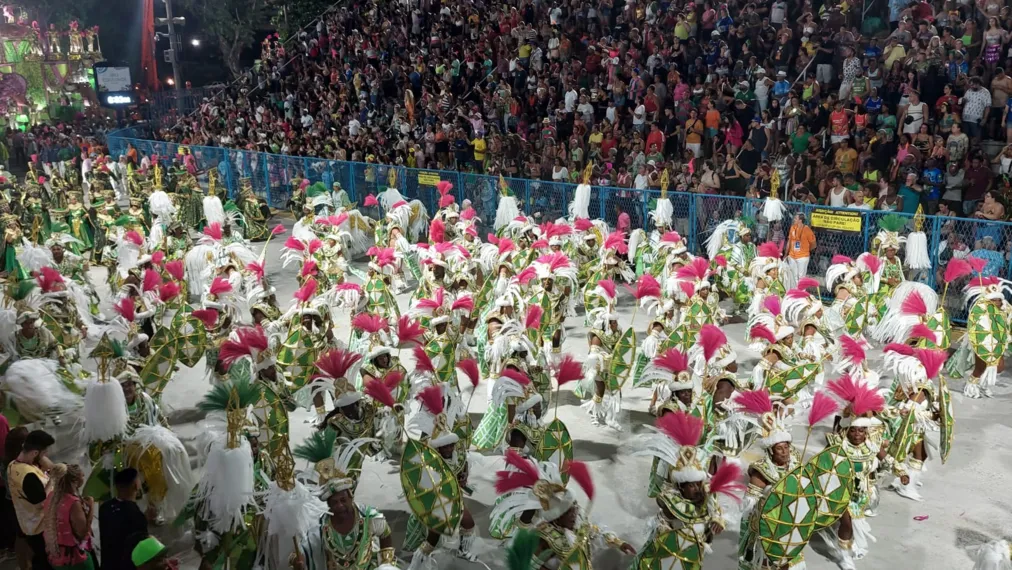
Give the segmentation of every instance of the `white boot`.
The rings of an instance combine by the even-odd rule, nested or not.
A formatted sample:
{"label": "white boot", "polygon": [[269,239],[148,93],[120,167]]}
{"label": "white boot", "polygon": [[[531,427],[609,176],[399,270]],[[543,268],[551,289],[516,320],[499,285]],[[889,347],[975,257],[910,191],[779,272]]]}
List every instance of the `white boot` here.
{"label": "white boot", "polygon": [[923,499],[917,489],[917,483],[920,478],[920,471],[911,469],[908,474],[909,482],[907,485],[903,485],[899,479],[895,480],[892,485],[892,489],[896,491],[901,496],[916,501],[922,501]]}
{"label": "white boot", "polygon": [[460,534],[460,541],[457,556],[474,563],[477,559],[477,557],[473,552],[473,548],[477,539],[475,527],[470,529],[461,529]]}
{"label": "white boot", "polygon": [[972,399],[977,399],[981,398],[981,393],[979,385],[980,381],[980,378],[971,376],[964,385],[963,394],[966,397]]}
{"label": "white boot", "polygon": [[433,558],[431,554],[434,548],[427,543],[429,542],[423,542],[422,546],[421,546],[415,550],[412,556],[411,562],[407,570],[423,570],[432,566]]}
{"label": "white boot", "polygon": [[840,540],[840,549],[839,554],[840,558],[837,562],[838,567],[842,570],[856,570],[853,554],[851,548],[852,541],[846,541]]}

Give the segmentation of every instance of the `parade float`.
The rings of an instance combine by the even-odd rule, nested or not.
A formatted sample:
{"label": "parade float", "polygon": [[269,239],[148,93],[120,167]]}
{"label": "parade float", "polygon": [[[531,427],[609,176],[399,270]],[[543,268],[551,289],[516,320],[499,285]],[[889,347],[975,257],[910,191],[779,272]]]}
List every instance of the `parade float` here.
{"label": "parade float", "polygon": [[86,28],[74,21],[64,28],[51,24],[44,30],[25,8],[4,4],[0,21],[0,112],[4,126],[13,126],[19,128],[49,119],[69,119],[84,107],[94,104],[93,65],[103,60],[98,35],[98,27]]}

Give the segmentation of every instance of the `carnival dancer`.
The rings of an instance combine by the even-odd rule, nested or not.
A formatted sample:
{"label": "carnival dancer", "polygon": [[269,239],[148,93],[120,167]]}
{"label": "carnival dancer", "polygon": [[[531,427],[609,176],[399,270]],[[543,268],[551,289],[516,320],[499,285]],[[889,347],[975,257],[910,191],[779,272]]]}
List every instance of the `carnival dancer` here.
{"label": "carnival dancer", "polygon": [[[539,539],[533,554],[533,570],[591,570],[594,550],[603,547],[616,548],[629,555],[635,554],[635,549],[612,533],[603,531],[589,520],[587,514],[581,514],[577,499],[568,489],[558,466],[550,462],[531,462],[510,449],[505,459],[511,469],[497,472],[496,491],[507,498],[497,504],[492,514],[493,519],[519,519],[532,525]],[[580,462],[570,461],[561,470],[580,486],[592,502],[594,497],[594,485],[586,465]]]}
{"label": "carnival dancer", "polygon": [[293,452],[294,457],[308,460],[314,468],[307,478],[320,488],[320,498],[326,502],[328,512],[321,517],[316,527],[300,539],[299,549],[291,562],[293,570],[325,570],[333,568],[343,568],[351,570],[397,570],[391,531],[383,514],[373,507],[357,504],[354,496],[361,474],[362,457],[360,447],[367,444],[369,440],[357,440],[336,446],[336,432],[316,432]]}
{"label": "carnival dancer", "polygon": [[[363,394],[355,388],[354,380],[360,366],[361,354],[341,349],[329,349],[314,363],[319,372],[313,381],[314,401],[319,402],[316,412],[320,413],[323,392],[330,392],[335,408],[324,417],[318,426],[320,430],[331,430],[337,433],[339,443],[344,443],[363,438],[375,438],[378,430],[376,419],[377,407],[372,401],[364,399]],[[362,450],[371,456],[380,450],[379,439]]]}
{"label": "carnival dancer", "polygon": [[[749,276],[749,267],[757,255],[757,247],[752,241],[753,236],[751,226],[755,222],[750,218],[744,217],[740,219],[725,220],[718,225],[706,242],[708,258],[716,264],[717,286],[721,292],[732,299],[734,308],[733,314],[742,314],[750,303],[751,290]],[[723,264],[718,260],[723,257]]]}
{"label": "carnival dancer", "polygon": [[862,335],[868,323],[867,315],[868,309],[867,294],[861,272],[855,265],[852,259],[842,255],[834,255],[826,272],[825,280],[826,286],[834,295],[834,300],[826,313],[827,326],[832,334],[846,334],[854,337]]}
{"label": "carnival dancer", "polygon": [[827,434],[827,445],[838,447],[842,455],[851,461],[855,475],[850,490],[850,498],[847,511],[842,515],[835,529],[829,529],[833,534],[826,541],[834,552],[837,563],[841,568],[854,568],[854,560],[861,560],[867,553],[871,543],[876,541],[867,519],[868,514],[874,516],[879,500],[877,479],[879,471],[889,463],[888,442],[876,436],[881,433],[882,423],[876,416],[884,410],[885,401],[877,389],[845,377],[829,382],[828,389],[845,405],[839,433],[835,431]]}
{"label": "carnival dancer", "polygon": [[588,332],[589,355],[584,365],[585,375],[577,388],[577,397],[590,398],[583,406],[591,416],[593,424],[597,426],[606,425],[621,432],[622,427],[619,421],[619,413],[621,409],[621,389],[630,373],[635,357],[635,335],[631,327],[624,332],[620,330],[614,307],[607,306],[597,309],[591,315],[594,320],[593,328]]}
{"label": "carnival dancer", "polygon": [[780,257],[780,248],[774,242],[765,242],[758,247],[756,256],[749,265],[749,276],[752,294],[751,301],[746,315],[751,318],[760,312],[762,300],[768,295],[775,295],[781,298],[786,292],[784,285],[784,273],[787,267]]}
{"label": "carnival dancer", "polygon": [[466,356],[467,348],[465,343],[461,342],[464,332],[469,326],[469,316],[473,309],[473,299],[468,295],[462,295],[455,299],[444,289],[437,288],[432,298],[419,300],[412,311],[427,331],[424,342],[425,351],[434,364],[437,381],[451,384],[456,388],[456,363],[459,358]]}
{"label": "carnival dancer", "polygon": [[99,315],[98,304],[100,299],[89,277],[89,264],[83,257],[67,252],[61,239],[52,240],[47,243],[52,257],[52,263],[60,274],[70,279],[80,286],[87,295],[89,312],[93,315]]}
{"label": "carnival dancer", "polygon": [[717,494],[724,494],[738,501],[746,486],[739,482],[742,472],[738,464],[727,460],[722,461],[711,476],[709,466],[710,458],[701,446],[705,421],[680,410],[658,417],[655,428],[646,434],[637,437],[632,444],[634,456],[647,456],[653,458],[658,468],[655,473],[660,483],[656,496],[659,509],[657,516],[651,521],[649,535],[632,566],[632,570],[678,560],[681,565],[694,564],[701,568],[709,545],[725,526],[724,516],[717,500]]}
{"label": "carnival dancer", "polygon": [[[433,553],[445,539],[457,537],[456,556],[472,562],[476,560],[474,552],[477,537],[475,521],[462,500],[463,495],[470,493],[468,486],[469,468],[466,448],[460,445],[461,439],[452,428],[464,410],[452,386],[434,385],[424,389],[417,395],[422,406],[409,422],[409,433],[419,434],[419,441],[409,440],[401,461],[401,469],[416,472],[422,467],[429,472],[426,478],[419,480],[417,476],[405,475],[400,478],[414,515],[409,520],[404,543],[404,550],[413,552],[410,570],[421,570],[433,562]],[[432,493],[431,479],[438,476],[439,480],[434,492],[440,495],[440,500],[454,506],[449,509],[441,508],[442,514],[431,508],[417,508],[410,498],[422,491]]]}
{"label": "carnival dancer", "polygon": [[[670,335],[674,332],[677,322],[677,317],[674,299],[657,296],[650,296],[639,302],[651,316],[647,329],[647,334],[641,342],[637,353],[636,366],[632,373],[633,387],[645,387],[648,383],[641,377],[652,359],[657,356],[659,348],[668,342]],[[653,411],[653,402],[649,410]]]}
{"label": "carnival dancer", "polygon": [[[812,288],[818,289],[818,282],[811,278],[805,277],[799,280],[797,288],[788,291],[781,304],[784,320],[798,332],[795,341],[794,350],[799,359],[814,363],[821,363],[829,358],[833,343],[831,333],[826,329],[824,308],[821,300],[806,290]],[[815,383],[822,383],[818,378]]]}
{"label": "carnival dancer", "polygon": [[626,256],[628,252],[628,247],[625,241],[626,237],[622,231],[611,232],[605,239],[597,259],[590,267],[588,281],[584,288],[584,304],[588,304],[588,296],[600,280],[616,280],[621,279],[628,283],[633,282],[636,274],[627,267]]}
{"label": "carnival dancer", "polygon": [[972,352],[972,367],[965,367],[971,371],[962,393],[969,398],[992,397],[992,387],[997,383],[997,377],[1005,368],[1004,354],[1009,342],[1009,323],[1012,316],[1012,307],[1005,297],[1006,291],[1010,290],[1010,282],[994,277],[977,276],[971,279],[965,289],[965,302],[968,309],[967,330],[960,347],[953,357],[957,364],[969,361]]}
{"label": "carnival dancer", "polygon": [[[913,348],[907,344],[892,343],[884,347],[886,366],[895,377],[887,411],[883,416],[890,424],[887,430],[890,436],[889,454],[898,466],[893,469],[900,473],[907,472],[909,479],[897,478],[889,487],[901,496],[916,501],[923,500],[918,490],[927,455],[927,444],[926,434],[938,431],[943,424],[951,434],[952,413],[947,386],[939,374],[947,356],[945,351],[938,349]],[[943,437],[941,457],[946,458],[951,441]],[[934,378],[939,378],[939,387],[934,386]]]}
{"label": "carnival dancer", "polygon": [[[754,368],[749,381],[750,389],[757,390],[771,386],[774,376],[789,370],[795,363],[796,356],[793,349],[795,329],[786,324],[781,313],[780,298],[769,294],[761,303],[762,311],[750,321],[749,338],[751,342],[749,348],[761,354],[762,358]],[[782,393],[773,395],[783,397]]]}
{"label": "carnival dancer", "polygon": [[528,305],[538,305],[542,310],[540,336],[539,343],[545,356],[559,354],[564,340],[564,321],[569,312],[569,298],[577,284],[576,268],[565,254],[560,252],[543,255],[537,258],[533,265],[537,280],[536,284],[532,283],[532,295],[528,301]]}
{"label": "carnival dancer", "polygon": [[391,286],[393,272],[395,268],[395,254],[393,248],[384,248],[374,247],[369,250],[369,254],[372,258],[368,265],[367,278],[364,284],[365,302],[364,310],[372,314],[378,314],[389,320],[400,317],[400,310]]}
{"label": "carnival dancer", "polygon": [[[792,436],[784,421],[784,407],[775,407],[766,389],[739,393],[734,402],[745,412],[757,418],[758,430],[757,442],[764,451],[763,458],[750,464],[747,471],[749,481],[743,504],[738,550],[738,567],[742,570],[756,570],[772,568],[761,549],[758,529],[753,529],[750,524],[751,514],[771,487],[803,463],[800,451],[792,443]],[[805,564],[800,554],[796,559],[792,560],[787,568],[791,570],[802,570]]]}

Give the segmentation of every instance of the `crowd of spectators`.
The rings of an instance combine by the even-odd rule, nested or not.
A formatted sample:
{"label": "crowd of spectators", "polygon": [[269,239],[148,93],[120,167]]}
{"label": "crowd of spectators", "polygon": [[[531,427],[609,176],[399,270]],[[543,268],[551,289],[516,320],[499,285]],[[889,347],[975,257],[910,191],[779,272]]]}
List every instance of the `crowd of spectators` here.
{"label": "crowd of spectators", "polygon": [[850,0],[731,0],[727,3],[635,0],[541,0],[506,3],[421,0],[417,3],[358,0],[330,12],[314,27],[283,43],[273,35],[262,43],[262,58],[241,80],[182,120],[165,122],[159,137],[176,142],[424,168],[447,168],[552,181],[577,182],[587,162],[594,162],[593,184],[623,188],[658,188],[663,170],[670,169],[672,190],[762,197],[768,192],[771,169],[779,169],[789,199],[841,207],[868,208],[995,219],[1004,219],[1012,169],[1012,149],[992,141],[1012,141],[1012,75],[1012,12],[1001,0],[854,2]]}

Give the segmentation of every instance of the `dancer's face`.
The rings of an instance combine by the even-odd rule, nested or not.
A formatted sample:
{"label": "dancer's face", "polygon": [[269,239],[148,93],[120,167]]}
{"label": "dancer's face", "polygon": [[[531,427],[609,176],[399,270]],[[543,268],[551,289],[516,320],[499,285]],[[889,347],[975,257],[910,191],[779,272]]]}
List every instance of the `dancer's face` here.
{"label": "dancer's face", "polygon": [[853,445],[861,445],[867,440],[867,427],[849,427],[847,434],[848,441]]}
{"label": "dancer's face", "polygon": [[773,461],[778,465],[784,465],[788,464],[790,457],[790,444],[787,442],[782,442],[773,446],[771,453]]}

